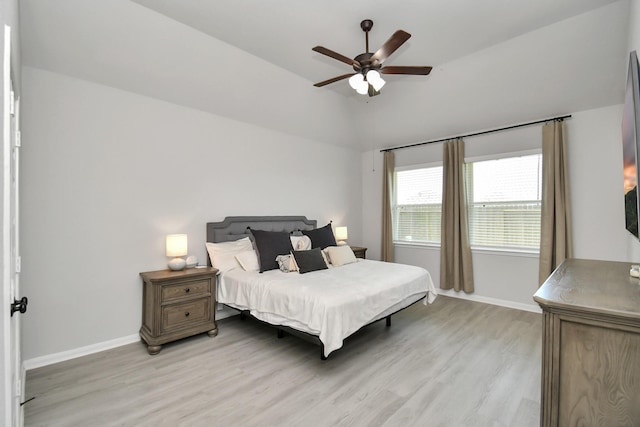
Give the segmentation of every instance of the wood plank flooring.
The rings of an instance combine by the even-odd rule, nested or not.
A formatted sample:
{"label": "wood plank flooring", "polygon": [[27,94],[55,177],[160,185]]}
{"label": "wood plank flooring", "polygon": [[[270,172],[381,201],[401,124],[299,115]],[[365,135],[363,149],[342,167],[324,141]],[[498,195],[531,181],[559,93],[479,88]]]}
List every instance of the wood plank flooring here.
{"label": "wood plank flooring", "polygon": [[30,371],[26,380],[26,397],[37,396],[25,406],[25,426],[408,426],[539,426],[541,349],[541,318],[538,314],[440,296],[431,307],[417,304],[393,316],[390,329],[382,321],[371,325],[347,340],[344,347],[321,362],[318,347],[290,335],[278,340],[274,329],[251,320],[241,321],[237,316],[219,321],[219,335],[211,339],[205,334],[163,346],[160,355],[148,356],[145,345],[137,343]]}

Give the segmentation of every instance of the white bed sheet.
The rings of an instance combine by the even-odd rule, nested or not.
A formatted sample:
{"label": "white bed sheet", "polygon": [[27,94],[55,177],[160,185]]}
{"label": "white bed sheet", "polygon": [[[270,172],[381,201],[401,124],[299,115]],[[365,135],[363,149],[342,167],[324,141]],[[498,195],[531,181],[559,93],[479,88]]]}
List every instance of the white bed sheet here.
{"label": "white bed sheet", "polygon": [[344,339],[368,323],[386,316],[417,301],[424,296],[424,305],[434,301],[437,293],[428,271],[420,267],[360,259],[355,263],[304,274],[286,273],[276,270],[260,273],[234,269],[221,274],[218,289],[218,301],[242,310],[248,310],[254,317],[274,325],[283,325],[318,336],[324,345],[325,356],[342,346]]}

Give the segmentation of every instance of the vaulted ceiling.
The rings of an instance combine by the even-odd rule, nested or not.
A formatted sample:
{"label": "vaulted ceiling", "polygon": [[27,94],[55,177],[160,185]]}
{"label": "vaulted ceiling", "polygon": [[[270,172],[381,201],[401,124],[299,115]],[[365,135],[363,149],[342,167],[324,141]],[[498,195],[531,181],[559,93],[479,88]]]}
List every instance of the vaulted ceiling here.
{"label": "vaulted ceiling", "polygon": [[[627,0],[488,0],[484,1],[462,0],[365,0],[308,2],[291,0],[134,0],[21,0],[22,64],[91,81],[322,142],[343,145],[363,150],[396,145],[621,103],[623,98],[627,56]],[[413,37],[391,56],[385,65],[429,65],[434,67],[430,76],[385,76],[387,83],[379,97],[358,96],[344,80],[319,89],[311,84],[351,71],[348,65],[311,51],[312,46],[321,45],[350,57],[365,51],[364,34],[358,25],[365,17],[375,21],[369,40],[373,52],[398,28],[411,33]]]}

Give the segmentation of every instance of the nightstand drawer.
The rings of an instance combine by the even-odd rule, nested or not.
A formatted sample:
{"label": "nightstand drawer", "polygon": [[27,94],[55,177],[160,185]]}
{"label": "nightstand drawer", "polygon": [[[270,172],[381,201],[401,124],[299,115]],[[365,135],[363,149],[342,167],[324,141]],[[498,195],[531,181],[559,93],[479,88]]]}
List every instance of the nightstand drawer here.
{"label": "nightstand drawer", "polygon": [[210,322],[210,316],[211,312],[210,308],[210,298],[202,298],[193,301],[165,306],[162,309],[162,331],[165,332],[190,326],[194,324]]}
{"label": "nightstand drawer", "polygon": [[166,285],[162,287],[162,303],[178,299],[182,299],[187,297],[194,298],[205,296],[211,293],[210,287],[211,281],[209,280],[199,280],[195,281],[182,282],[174,285]]}

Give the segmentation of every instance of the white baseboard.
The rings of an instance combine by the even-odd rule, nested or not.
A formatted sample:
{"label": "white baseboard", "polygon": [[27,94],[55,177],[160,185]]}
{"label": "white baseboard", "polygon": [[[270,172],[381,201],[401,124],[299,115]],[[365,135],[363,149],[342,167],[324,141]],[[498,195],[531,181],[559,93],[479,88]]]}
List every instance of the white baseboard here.
{"label": "white baseboard", "polygon": [[[129,344],[140,341],[140,335],[136,334],[123,337],[78,348],[70,350],[52,354],[34,358],[23,361],[23,366],[25,371],[42,367],[84,356],[107,350]],[[237,314],[239,312],[225,308],[216,312],[216,320],[220,320]]]}
{"label": "white baseboard", "polygon": [[25,360],[23,363],[25,370],[29,370],[57,363],[83,356],[103,351],[140,341],[140,336],[137,334],[127,336],[78,348],[70,350]]}
{"label": "white baseboard", "polygon": [[489,304],[510,308],[526,311],[537,313],[542,313],[541,308],[535,304],[528,304],[494,298],[471,294],[467,294],[463,292],[456,292],[453,290],[446,290],[438,289],[438,294],[444,296],[451,297]]}

